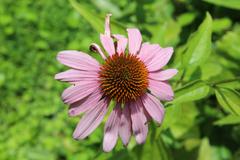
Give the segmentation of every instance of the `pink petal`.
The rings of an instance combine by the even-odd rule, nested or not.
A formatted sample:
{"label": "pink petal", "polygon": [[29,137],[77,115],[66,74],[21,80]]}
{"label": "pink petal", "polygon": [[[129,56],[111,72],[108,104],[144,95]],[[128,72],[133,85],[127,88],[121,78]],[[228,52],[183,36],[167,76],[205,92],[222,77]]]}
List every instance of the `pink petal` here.
{"label": "pink petal", "polygon": [[103,52],[99,46],[100,45],[95,44],[97,43],[92,43],[90,46],[90,50],[94,52],[98,53],[103,57],[101,58],[106,59],[106,57]]}
{"label": "pink petal", "polygon": [[110,16],[113,14],[107,14],[105,20],[105,35],[106,35],[110,37],[111,33],[110,26]]}
{"label": "pink petal", "polygon": [[146,139],[148,130],[147,121],[147,120],[144,113],[143,108],[142,102],[139,102],[139,100],[136,101],[130,104],[131,113],[132,127],[133,133],[135,136],[137,143],[140,144],[144,143]]}
{"label": "pink petal", "polygon": [[81,70],[94,71],[98,71],[99,69],[99,63],[94,59],[90,56],[85,53],[77,51],[71,50],[66,50],[68,51],[63,51],[59,52],[57,56],[57,60],[61,63],[72,68]]}
{"label": "pink petal", "polygon": [[172,89],[170,85],[166,82],[157,81],[153,80],[150,79],[149,82],[149,89],[151,92],[153,94],[159,98],[161,100],[171,101],[173,98],[174,94]]}
{"label": "pink petal", "polygon": [[124,53],[126,48],[128,39],[121,35],[116,35],[118,34],[112,36],[116,39],[117,39],[117,53],[122,54],[120,53]]}
{"label": "pink petal", "polygon": [[103,146],[103,150],[106,152],[108,152],[112,150],[116,144],[118,137],[118,128],[120,120],[121,112],[121,104],[117,104],[111,113],[108,119],[108,120],[105,125],[104,132]]}
{"label": "pink petal", "polygon": [[138,55],[141,60],[147,65],[151,62],[155,54],[157,54],[161,49],[161,47],[157,44],[150,44],[147,42],[145,43],[143,43],[140,50],[139,55]]}
{"label": "pink petal", "polygon": [[132,29],[127,29],[129,42],[129,53],[134,55],[137,54],[140,49],[142,40],[142,37],[140,31],[136,28],[130,28]]}
{"label": "pink petal", "polygon": [[96,90],[99,86],[97,81],[92,81],[88,82],[84,81],[86,82],[81,82],[64,90],[64,92],[62,94],[62,98],[64,102],[64,103],[71,104],[80,100],[86,97]]}
{"label": "pink petal", "polygon": [[145,117],[146,117],[147,121],[147,123],[153,120],[152,119],[152,118],[149,114],[145,108],[145,106],[143,109]]}
{"label": "pink petal", "polygon": [[103,46],[106,51],[111,56],[115,54],[115,49],[113,39],[109,36],[101,34],[100,37],[101,42]]}
{"label": "pink petal", "polygon": [[142,96],[142,101],[145,108],[149,114],[156,122],[161,123],[164,116],[164,108],[162,104],[161,104],[159,100],[150,94],[147,93],[143,98]]}
{"label": "pink petal", "polygon": [[109,103],[109,101],[105,99],[104,99],[100,101],[99,100],[98,107],[95,107],[91,110],[87,111],[78,124],[73,134],[73,137],[76,139],[83,139],[93,132],[99,125],[103,119],[104,117],[107,112],[107,108]]}
{"label": "pink petal", "polygon": [[123,109],[120,122],[119,127],[119,136],[121,137],[122,141],[125,146],[128,145],[129,139],[130,141],[131,133],[131,124],[130,111],[129,106],[130,105],[126,104]]}
{"label": "pink petal", "polygon": [[150,72],[157,71],[159,70],[168,63],[171,57],[173,52],[173,48],[171,47],[167,48],[162,48],[158,53],[154,55],[152,60],[148,65],[147,63],[147,67],[149,71]]}
{"label": "pink petal", "polygon": [[87,97],[86,97],[83,99],[79,101],[72,104],[71,105],[69,111],[69,115],[72,116],[76,116],[89,110],[90,110],[95,107],[99,107],[97,105],[99,101],[102,97],[102,93],[101,95],[100,91],[97,90],[91,94]]}
{"label": "pink petal", "polygon": [[91,71],[79,70],[71,69],[57,74],[55,75],[55,79],[68,82],[72,82],[87,81],[96,80],[94,81],[98,80],[98,73],[95,71]]}
{"label": "pink petal", "polygon": [[150,72],[149,74],[149,78],[156,80],[163,81],[171,79],[171,78],[177,74],[178,70],[174,69],[168,69],[166,70],[154,72]]}

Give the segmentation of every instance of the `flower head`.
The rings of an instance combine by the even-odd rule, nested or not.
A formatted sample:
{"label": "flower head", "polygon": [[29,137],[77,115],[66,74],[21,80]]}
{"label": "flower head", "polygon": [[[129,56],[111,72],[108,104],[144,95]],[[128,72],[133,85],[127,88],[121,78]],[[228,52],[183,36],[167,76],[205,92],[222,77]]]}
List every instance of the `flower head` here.
{"label": "flower head", "polygon": [[[140,31],[136,28],[127,29],[128,38],[122,35],[112,34],[110,28],[110,14],[107,14],[105,24],[105,33],[100,35],[100,39],[105,52],[102,51],[101,47],[94,43],[90,47],[91,50],[99,53],[104,60],[104,64],[101,64],[93,58],[87,54],[79,51],[61,51],[56,58],[63,64],[71,68],[73,68],[61,73],[56,74],[55,78],[59,80],[68,82],[73,85],[62,92],[62,98],[65,103],[70,105],[69,116],[76,116],[84,113],[73,134],[74,139],[83,139],[93,132],[96,127],[98,127],[107,112],[110,101],[113,100],[115,105],[105,125],[104,134],[103,147],[104,151],[111,151],[115,145],[119,136],[122,140],[123,144],[127,145],[132,134],[135,136],[136,141],[140,144],[146,141],[148,130],[148,121],[152,119],[158,123],[162,122],[164,115],[164,108],[160,100],[169,101],[173,99],[173,92],[171,87],[167,81],[177,73],[177,69],[172,69],[162,70],[171,58],[173,51],[172,47],[164,48],[160,47],[158,44],[142,43],[142,37]],[[126,49],[128,43],[128,51]]]}

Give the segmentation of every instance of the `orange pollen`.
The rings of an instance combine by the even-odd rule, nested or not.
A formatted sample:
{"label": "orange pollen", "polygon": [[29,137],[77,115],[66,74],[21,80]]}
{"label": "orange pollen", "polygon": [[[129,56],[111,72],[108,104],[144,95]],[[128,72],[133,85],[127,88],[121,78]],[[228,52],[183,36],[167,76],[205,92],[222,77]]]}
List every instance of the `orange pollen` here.
{"label": "orange pollen", "polygon": [[104,96],[106,96],[120,103],[124,103],[130,101],[134,101],[139,97],[144,94],[147,90],[148,84],[148,71],[145,65],[137,56],[129,54],[128,55],[124,54],[115,54],[112,56],[108,57],[103,65],[101,66],[99,74],[100,80],[101,88],[104,94]]}

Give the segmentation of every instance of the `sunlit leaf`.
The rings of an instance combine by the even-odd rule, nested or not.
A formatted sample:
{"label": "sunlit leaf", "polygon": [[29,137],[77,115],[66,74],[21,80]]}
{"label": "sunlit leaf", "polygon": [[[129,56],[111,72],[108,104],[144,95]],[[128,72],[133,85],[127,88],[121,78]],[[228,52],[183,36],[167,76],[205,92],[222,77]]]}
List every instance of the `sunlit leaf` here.
{"label": "sunlit leaf", "polygon": [[232,31],[229,31],[216,43],[219,50],[224,52],[225,53],[229,56],[231,56],[228,58],[232,58],[236,59],[235,62],[238,63],[240,59],[240,47],[239,49],[240,43],[240,25],[236,25]]}
{"label": "sunlit leaf", "polygon": [[202,81],[198,80],[190,83],[175,91],[175,98],[172,102],[172,103],[177,104],[185,102],[188,102],[198,100],[203,98],[207,96],[209,92],[209,88],[210,89],[208,85]]}
{"label": "sunlit leaf", "polygon": [[164,129],[170,128],[168,127],[172,125],[176,122],[176,119],[171,117],[180,117],[179,115],[183,114],[182,113],[181,107],[178,106],[180,105],[172,105],[168,107],[165,110],[165,115],[163,123],[161,127]]}
{"label": "sunlit leaf", "polygon": [[233,159],[231,158],[231,154],[228,149],[228,148],[221,146],[216,146],[210,145],[209,139],[208,138],[204,138],[204,140],[203,138],[198,152],[198,156],[197,160],[218,160]]}
{"label": "sunlit leaf", "polygon": [[227,125],[240,124],[240,116],[238,115],[229,115],[213,123],[216,125]]}
{"label": "sunlit leaf", "polygon": [[240,1],[238,0],[203,0],[206,2],[211,3],[215,5],[222,6],[227,8],[236,9],[240,10]]}
{"label": "sunlit leaf", "polygon": [[153,140],[151,140],[150,136],[149,136],[146,141],[144,145],[140,146],[138,145],[135,147],[133,151],[134,151],[136,155],[136,159],[140,160],[155,159],[157,157],[158,160],[172,160],[171,157],[171,156],[168,152],[167,148],[162,139],[161,136],[160,136]]}
{"label": "sunlit leaf", "polygon": [[236,89],[240,89],[240,82],[238,81],[231,81],[233,82],[224,83],[217,85],[220,87],[227,88]]}
{"label": "sunlit leaf", "polygon": [[181,31],[181,27],[177,22],[172,19],[165,21],[156,25],[152,25],[148,26],[148,29],[152,32],[152,36],[151,41],[157,43],[158,43],[162,46],[164,46],[175,45],[179,40],[179,35]]}
{"label": "sunlit leaf", "polygon": [[198,156],[197,160],[211,160],[212,158],[212,156],[213,152],[211,147],[209,143],[209,140],[206,138],[204,138],[201,143],[200,150],[199,148]]}
{"label": "sunlit leaf", "polygon": [[[191,102],[189,103],[183,103],[178,105],[172,106],[167,108],[163,126],[166,128],[168,128],[169,127],[172,133],[175,138],[179,138],[183,136],[185,134],[193,127],[194,127],[195,121],[196,116],[198,115],[198,111],[195,104]],[[176,118],[171,118],[174,117]],[[189,114],[186,114],[187,113]]]}
{"label": "sunlit leaf", "polygon": [[215,93],[218,101],[221,106],[227,111],[231,113],[236,115],[240,115],[240,94],[236,91],[231,89],[225,88],[216,88]]}
{"label": "sunlit leaf", "polygon": [[212,26],[212,19],[210,14],[208,13],[207,12],[206,17],[195,33],[191,35],[192,36],[188,39],[186,52],[183,56],[183,64],[184,68],[190,67],[197,66],[205,62],[208,58],[211,52],[211,44]]}
{"label": "sunlit leaf", "polygon": [[[95,13],[84,3],[80,2],[76,2],[76,0],[68,0],[70,1],[72,6],[81,14],[84,19],[90,23],[90,24],[97,32],[102,33],[104,32],[104,26],[105,18],[96,13]],[[114,32],[124,34],[125,32],[125,31],[121,24],[118,23],[113,20],[111,20],[111,27],[113,31]]]}
{"label": "sunlit leaf", "polygon": [[122,15],[121,11],[118,6],[114,4],[115,3],[109,0],[90,0],[91,4],[92,3],[100,9],[104,11],[112,13],[114,16],[115,17],[120,17]]}
{"label": "sunlit leaf", "polygon": [[202,80],[206,80],[210,78],[218,75],[221,74],[223,69],[221,65],[215,62],[209,61],[211,62],[206,62],[205,64],[201,66],[201,78]]}
{"label": "sunlit leaf", "polygon": [[197,145],[198,147],[201,141],[199,138],[189,138],[185,140],[184,145],[187,151],[188,150],[189,151],[197,147]]}
{"label": "sunlit leaf", "polygon": [[177,19],[178,24],[182,25],[180,26],[185,26],[191,24],[191,23],[194,19],[196,17],[196,13],[188,12],[189,13],[184,13],[180,15]]}
{"label": "sunlit leaf", "polygon": [[212,27],[213,31],[214,32],[221,33],[223,31],[229,28],[232,24],[231,20],[228,18],[222,18],[220,19],[214,19],[213,24],[213,29]]}

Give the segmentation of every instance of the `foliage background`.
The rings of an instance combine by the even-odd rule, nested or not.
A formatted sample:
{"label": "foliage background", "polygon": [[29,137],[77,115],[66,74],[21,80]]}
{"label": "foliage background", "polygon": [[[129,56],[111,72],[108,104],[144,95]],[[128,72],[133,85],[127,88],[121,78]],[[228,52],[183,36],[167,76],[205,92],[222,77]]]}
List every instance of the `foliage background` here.
{"label": "foliage background", "polygon": [[[142,159],[171,160],[175,159],[182,160],[240,160],[240,96],[239,92],[240,88],[239,76],[240,66],[240,0],[234,0],[132,0],[84,0],[80,1],[54,0],[0,0],[0,159],[7,160],[18,160],[67,159],[72,160],[79,159],[83,160],[96,159]],[[89,138],[83,141],[74,141],[71,135],[80,117],[69,118],[67,114],[67,108],[60,99],[60,93],[68,86],[53,79],[55,74],[66,69],[55,60],[56,55],[59,50],[74,49],[84,51],[99,59],[97,54],[90,53],[88,46],[91,42],[99,42],[99,32],[103,32],[104,17],[109,11],[113,14],[112,18],[114,22],[113,32],[124,32],[125,28],[133,26],[140,28],[145,40],[160,44],[164,46],[174,46],[175,51],[173,60],[168,67],[177,68],[180,72],[171,82],[176,92],[176,97],[173,102],[165,103],[166,109],[166,118],[161,126],[151,123],[148,138],[145,145],[136,145],[133,137],[127,149],[123,147],[120,141],[111,153],[102,152],[103,123]]]}

